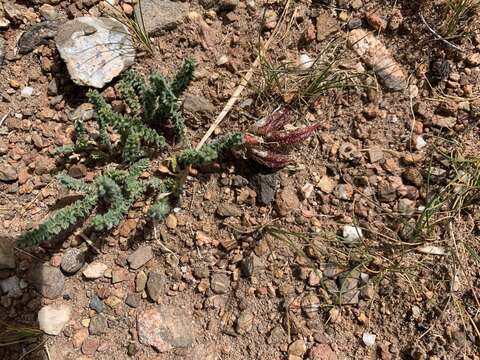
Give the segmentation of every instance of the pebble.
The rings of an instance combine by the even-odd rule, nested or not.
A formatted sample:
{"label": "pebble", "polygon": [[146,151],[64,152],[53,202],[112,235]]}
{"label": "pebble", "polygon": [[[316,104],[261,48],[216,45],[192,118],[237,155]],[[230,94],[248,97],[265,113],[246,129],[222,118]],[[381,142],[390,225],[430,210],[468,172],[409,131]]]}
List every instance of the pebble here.
{"label": "pebble", "polygon": [[475,67],[480,65],[480,54],[479,52],[469,55],[466,59],[467,66],[468,65],[472,67]]}
{"label": "pebble", "polygon": [[112,295],[110,296],[108,296],[104,301],[105,304],[111,308],[114,308],[120,304],[123,301],[116,296]]}
{"label": "pebble", "polygon": [[139,248],[132,253],[127,257],[127,261],[129,264],[131,269],[136,270],[140,268],[153,258],[153,252],[150,246],[140,246]]}
{"label": "pebble", "polygon": [[350,243],[355,243],[361,240],[363,236],[363,232],[361,228],[357,226],[351,225],[344,225],[342,233],[343,240]]}
{"label": "pebble", "polygon": [[71,315],[71,306],[64,304],[60,305],[48,305],[41,308],[38,314],[38,320],[40,329],[44,331],[46,334],[53,335],[58,335],[63,329],[70,319]]}
{"label": "pebble", "polygon": [[21,94],[20,94],[22,98],[27,98],[32,96],[33,94],[34,89],[31,87],[25,87],[21,90]]}
{"label": "pebble", "polygon": [[223,294],[227,293],[230,289],[230,281],[229,277],[225,274],[220,273],[216,273],[211,277],[210,286],[210,287],[214,293],[219,294]]}
{"label": "pebble", "polygon": [[5,163],[0,163],[0,181],[5,182],[14,182],[18,179],[18,175],[17,171],[13,166],[9,164],[4,162]]}
{"label": "pebble", "polygon": [[317,184],[321,191],[327,194],[328,194],[332,193],[335,188],[337,184],[335,180],[332,178],[326,175],[323,175],[319,180]]}
{"label": "pebble", "polygon": [[85,278],[90,279],[96,279],[102,277],[104,273],[108,268],[108,266],[100,262],[93,262],[89,264],[88,264],[86,268],[83,270],[83,274]]}
{"label": "pebble", "polygon": [[308,54],[304,54],[304,53],[299,55],[298,63],[298,67],[302,70],[306,70],[310,69],[313,65],[315,61],[315,60],[311,58]]}
{"label": "pebble", "polygon": [[[314,293],[310,293],[303,297],[301,304],[302,310],[307,317],[307,318],[312,319],[317,317],[320,307],[320,299]],[[314,272],[316,271],[311,271]]]}
{"label": "pebble", "polygon": [[222,217],[239,217],[241,216],[243,212],[242,211],[239,207],[234,204],[228,203],[220,203],[217,208],[217,214]]}
{"label": "pebble", "polygon": [[122,268],[120,268],[112,271],[112,283],[114,284],[122,282],[127,280],[128,278],[129,273],[126,269]]}
{"label": "pebble", "polygon": [[165,30],[171,30],[184,20],[188,13],[189,9],[188,3],[166,0],[142,0],[141,5],[141,14],[139,4],[135,5],[135,16],[138,18],[143,18],[144,26],[148,34],[152,36],[157,35]]}
{"label": "pebble", "polygon": [[166,352],[176,348],[182,348],[189,347],[193,343],[195,335],[195,326],[190,316],[176,306],[158,306],[158,307],[146,310],[138,314],[137,319],[137,323],[138,337],[140,342],[145,345],[149,345],[155,348],[160,353]]}
{"label": "pebble", "polygon": [[165,225],[168,227],[166,228],[172,229],[172,230],[176,228],[178,223],[176,216],[172,213],[168,215],[165,220]]}
{"label": "pebble", "polygon": [[92,335],[101,335],[106,333],[108,328],[108,325],[106,317],[102,314],[98,314],[90,319],[90,322],[88,326],[89,334]]}
{"label": "pebble", "polygon": [[340,292],[338,297],[339,301],[338,300],[339,304],[358,304],[360,292],[358,288],[359,280],[359,273],[356,271],[348,271],[340,275],[339,279],[340,287]]}
{"label": "pebble", "polygon": [[367,14],[366,18],[369,25],[373,28],[378,31],[382,31],[386,29],[388,23],[377,14],[373,13],[370,14]]}
{"label": "pebble", "polygon": [[302,358],[306,351],[307,350],[306,345],[304,340],[300,339],[299,339],[290,344],[289,348],[288,349],[288,354],[290,355],[297,356],[301,358]]}
{"label": "pebble", "polygon": [[43,296],[49,299],[54,299],[62,295],[64,288],[65,278],[60,269],[46,265],[37,264],[31,268],[27,274],[26,278],[28,282],[32,284]]}
{"label": "pebble", "polygon": [[165,274],[158,272],[154,271],[149,273],[148,278],[146,285],[147,292],[151,299],[156,302],[159,302],[164,291],[166,285]]}
{"label": "pebble", "polygon": [[2,292],[8,294],[8,296],[12,297],[16,297],[20,295],[21,295],[21,290],[27,286],[27,284],[22,280],[15,275],[2,280],[0,280],[0,288]]}
{"label": "pebble", "polygon": [[59,16],[58,12],[56,11],[55,7],[49,4],[43,4],[43,5],[39,7],[39,12],[42,17],[46,20],[49,21],[57,19]]}
{"label": "pebble", "polygon": [[239,316],[237,320],[236,326],[236,330],[238,334],[243,335],[247,333],[252,329],[254,317],[250,310],[244,310]]}
{"label": "pebble", "polygon": [[257,194],[257,200],[260,205],[269,205],[274,200],[279,181],[277,174],[258,174],[251,179],[253,183]]}
{"label": "pebble", "polygon": [[57,33],[58,27],[58,23],[55,21],[43,21],[33,25],[22,34],[18,41],[17,46],[19,54],[26,54],[32,51],[39,46],[47,44],[49,39],[54,38]]}
{"label": "pebble", "polygon": [[329,344],[319,344],[312,347],[309,352],[309,356],[311,360],[338,360],[337,356]]}
{"label": "pebble", "polygon": [[87,167],[83,164],[79,163],[81,164],[75,164],[70,167],[68,171],[68,175],[74,178],[82,178],[86,176],[87,174]]}
{"label": "pebble", "polygon": [[105,307],[102,300],[96,295],[93,295],[91,299],[89,305],[90,308],[94,310],[98,313],[102,313],[103,312]]}
{"label": "pebble", "polygon": [[136,293],[132,294],[134,293],[130,294],[126,297],[125,302],[127,305],[133,308],[137,308],[140,304],[141,300],[141,294]]}
{"label": "pebble", "polygon": [[141,271],[136,275],[135,284],[135,291],[138,292],[142,292],[145,288],[147,281],[147,276],[145,272]]}
{"label": "pebble", "polygon": [[82,344],[81,349],[83,354],[88,355],[92,355],[96,352],[100,345],[100,340],[96,338],[91,337],[87,337]]}
{"label": "pebble", "polygon": [[63,271],[68,274],[73,274],[77,272],[84,265],[85,259],[85,252],[77,248],[69,248],[65,253],[62,258],[60,266]]}
{"label": "pebble", "polygon": [[354,29],[349,34],[348,40],[350,45],[354,50],[370,68],[372,68],[380,79],[382,83],[388,90],[397,91],[405,89],[407,84],[407,78],[405,72],[399,63],[397,63],[388,50],[374,35],[362,29]]}
{"label": "pebble", "polygon": [[293,187],[287,187],[279,192],[276,197],[275,204],[277,212],[282,216],[287,216],[292,212],[300,207],[300,202],[296,192]]}
{"label": "pebble", "polygon": [[363,343],[368,347],[371,347],[375,345],[376,335],[366,332],[364,332],[362,336]]}
{"label": "pebble", "polygon": [[317,41],[322,41],[326,39],[331,35],[339,31],[339,27],[335,18],[331,17],[328,13],[322,13],[317,17],[316,21]]}
{"label": "pebble", "polygon": [[186,93],[183,103],[183,109],[188,112],[192,114],[196,114],[203,115],[207,116],[213,114],[215,111],[215,106],[208,100],[202,96],[198,96]]}

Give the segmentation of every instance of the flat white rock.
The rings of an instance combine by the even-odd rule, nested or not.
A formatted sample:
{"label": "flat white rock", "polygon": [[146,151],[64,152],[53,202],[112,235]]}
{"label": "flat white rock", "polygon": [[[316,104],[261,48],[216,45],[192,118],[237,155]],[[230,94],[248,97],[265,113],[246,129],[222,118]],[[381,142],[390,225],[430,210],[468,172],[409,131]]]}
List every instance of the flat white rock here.
{"label": "flat white rock", "polygon": [[92,262],[84,269],[83,274],[85,278],[90,279],[96,279],[102,277],[105,271],[107,270],[108,266],[102,263],[98,262]]}
{"label": "flat white rock", "polygon": [[356,226],[350,225],[345,225],[343,228],[343,234],[342,234],[345,241],[350,242],[358,242],[363,236],[363,234],[362,229]]}
{"label": "flat white rock", "polygon": [[135,59],[135,50],[128,29],[121,23],[111,18],[93,17],[86,16],[76,18],[63,24],[58,30],[55,40],[58,51],[65,62],[69,73],[72,80],[79,85],[101,88],[124,70],[133,64]]}
{"label": "flat white rock", "polygon": [[63,304],[61,305],[48,305],[41,308],[38,314],[38,320],[40,329],[44,331],[46,334],[53,335],[58,335],[63,329],[70,319],[71,315],[71,306]]}

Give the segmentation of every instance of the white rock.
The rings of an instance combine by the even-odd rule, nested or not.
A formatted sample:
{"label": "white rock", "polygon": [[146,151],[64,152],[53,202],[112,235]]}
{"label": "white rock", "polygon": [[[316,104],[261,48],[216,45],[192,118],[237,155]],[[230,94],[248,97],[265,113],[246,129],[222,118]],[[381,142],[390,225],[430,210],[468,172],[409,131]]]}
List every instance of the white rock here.
{"label": "white rock", "polygon": [[363,234],[362,229],[356,226],[350,225],[345,225],[343,228],[343,238],[348,242],[358,242],[363,236]]}
{"label": "white rock", "polygon": [[314,63],[314,59],[313,59],[307,54],[300,54],[298,62],[298,67],[303,70],[306,70],[312,67]]}
{"label": "white rock", "polygon": [[397,91],[405,89],[407,85],[407,80],[406,73],[403,69],[400,64],[397,63],[383,43],[380,42],[373,34],[361,29],[354,29],[349,33],[348,40],[350,45],[354,50],[362,59],[368,67],[372,69],[380,79],[384,86],[390,90]]}
{"label": "white rock", "polygon": [[105,271],[107,270],[108,266],[102,263],[98,262],[92,262],[84,269],[83,274],[87,279],[96,279],[102,277]]}
{"label": "white rock", "polygon": [[417,150],[421,150],[423,148],[427,145],[427,143],[423,138],[422,136],[417,136],[415,139],[415,146]]}
{"label": "white rock", "polygon": [[5,293],[9,294],[14,293],[20,291],[20,279],[16,276],[15,275],[10,277],[3,280],[0,280],[0,288],[4,294]]}
{"label": "white rock", "polygon": [[33,90],[35,90],[31,87],[24,87],[21,91],[21,97],[26,98],[27,98],[33,95]]}
{"label": "white rock", "polygon": [[376,335],[365,332],[362,337],[362,339],[364,343],[366,346],[370,347],[375,345]]}
{"label": "white rock", "polygon": [[124,70],[133,64],[135,59],[135,51],[127,27],[112,18],[99,18],[86,16],[76,18],[63,24],[58,30],[55,40],[58,51],[65,62],[70,76],[76,84],[101,88]]}
{"label": "white rock", "polygon": [[71,313],[71,308],[69,305],[64,304],[60,305],[48,305],[41,308],[38,314],[38,320],[40,329],[44,331],[46,334],[53,335],[58,335],[62,331],[64,327],[70,319]]}

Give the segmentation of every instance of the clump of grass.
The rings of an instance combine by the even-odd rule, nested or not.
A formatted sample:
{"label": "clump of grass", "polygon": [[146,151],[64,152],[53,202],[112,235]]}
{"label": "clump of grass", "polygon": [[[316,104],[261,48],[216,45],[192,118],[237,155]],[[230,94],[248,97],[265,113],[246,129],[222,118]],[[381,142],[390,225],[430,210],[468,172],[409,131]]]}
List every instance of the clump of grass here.
{"label": "clump of grass", "polygon": [[43,332],[39,329],[28,326],[22,325],[18,325],[0,321],[0,347],[9,346],[29,341],[35,340],[39,338],[43,335]]}
{"label": "clump of grass", "polygon": [[480,8],[480,0],[448,0],[445,4],[445,16],[444,21],[441,27],[441,34],[445,37],[450,39],[454,38],[461,37],[469,31],[469,24]]}
{"label": "clump of grass", "polygon": [[122,24],[128,29],[134,43],[136,47],[144,50],[150,55],[154,55],[154,47],[152,41],[147,32],[144,23],[142,8],[142,1],[138,0],[139,11],[135,13],[133,18],[128,17],[122,10],[106,2],[105,3],[111,11],[109,11],[109,16],[116,20]]}
{"label": "clump of grass", "polygon": [[435,146],[434,150],[442,164],[447,164],[451,178],[445,185],[435,187],[431,184],[431,180],[435,175],[431,172],[432,166],[429,170],[427,178],[427,191],[430,199],[426,204],[416,223],[414,234],[414,238],[418,238],[422,235],[430,233],[435,226],[439,224],[446,224],[461,213],[478,205],[480,198],[480,157],[476,156],[465,156],[462,149],[458,143],[449,141],[443,146]]}
{"label": "clump of grass", "polygon": [[344,52],[342,45],[331,42],[325,46],[321,52],[313,59],[306,64],[300,64],[296,61],[280,60],[278,54],[274,56],[269,54],[259,53],[260,65],[256,75],[257,80],[253,82],[253,90],[260,99],[268,99],[277,98],[291,104],[309,105],[314,103],[322,96],[335,89],[345,89],[345,88],[359,85],[358,78],[363,75],[351,69],[341,69],[338,63]]}

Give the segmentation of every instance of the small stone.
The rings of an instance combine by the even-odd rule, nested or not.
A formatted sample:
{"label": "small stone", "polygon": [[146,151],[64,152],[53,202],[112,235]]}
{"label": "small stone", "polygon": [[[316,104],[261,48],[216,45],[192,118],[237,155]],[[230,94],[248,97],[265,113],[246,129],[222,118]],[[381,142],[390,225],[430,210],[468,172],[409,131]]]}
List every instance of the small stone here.
{"label": "small stone", "polygon": [[165,220],[165,224],[168,228],[173,230],[174,229],[177,227],[177,220],[176,216],[172,213],[170,214],[169,214]]}
{"label": "small stone", "polygon": [[355,243],[361,240],[363,236],[363,234],[362,229],[357,226],[347,225],[346,224],[343,228],[342,234],[343,240],[349,243]]}
{"label": "small stone", "polygon": [[372,163],[374,163],[384,159],[384,155],[383,151],[379,148],[377,147],[373,147],[368,150],[368,152],[371,164]]}
{"label": "small stone", "polygon": [[297,356],[301,358],[302,358],[305,353],[307,349],[304,340],[300,339],[295,341],[291,344],[290,345],[288,349],[288,354],[291,355]]}
{"label": "small stone", "polygon": [[423,149],[427,144],[427,143],[424,139],[422,135],[415,137],[414,141],[416,149],[419,150]]}
{"label": "small stone", "polygon": [[71,313],[71,306],[64,304],[60,305],[48,305],[41,308],[38,314],[38,320],[40,329],[44,331],[46,334],[53,335],[58,335],[63,329],[70,319]]}
{"label": "small stone", "polygon": [[55,9],[55,7],[49,4],[43,4],[43,5],[39,7],[39,12],[40,14],[45,20],[50,21],[57,19],[59,16],[58,12]]}
{"label": "small stone", "polygon": [[253,315],[250,311],[246,310],[239,315],[236,325],[236,330],[238,334],[243,335],[247,333],[252,329],[253,325],[254,316]]}
{"label": "small stone", "polygon": [[423,177],[420,171],[416,168],[409,168],[404,171],[402,175],[406,182],[410,183],[418,187],[422,187],[423,183]]}
{"label": "small stone", "polygon": [[69,175],[74,178],[82,178],[86,176],[87,174],[87,169],[85,165],[80,163],[81,164],[75,164],[71,166],[68,172]]}
{"label": "small stone", "polygon": [[255,185],[255,189],[257,194],[257,201],[262,205],[268,205],[274,200],[276,192],[278,185],[278,174],[257,174],[252,180],[253,184]]}
{"label": "small stone", "polygon": [[108,296],[104,301],[105,304],[111,308],[114,308],[119,305],[122,301],[117,296],[111,295],[112,296]]}
{"label": "small stone", "polygon": [[368,333],[369,332],[364,332],[362,338],[363,342],[367,347],[371,347],[375,345],[376,335]]}
{"label": "small stone", "polygon": [[54,21],[44,21],[33,25],[26,31],[22,35],[18,41],[17,45],[19,54],[26,54],[34,50],[38,46],[47,44],[49,39],[54,38],[57,33],[58,27],[58,23]]}
{"label": "small stone", "polygon": [[352,9],[355,10],[359,10],[363,5],[362,0],[353,0],[350,5],[351,5]]}
{"label": "small stone", "polygon": [[164,274],[159,272],[149,272],[148,279],[146,285],[147,292],[151,299],[156,302],[159,302],[166,286],[166,282]]}
{"label": "small stone", "polygon": [[212,276],[210,284],[210,287],[214,293],[219,294],[223,294],[227,293],[230,289],[230,281],[229,277],[225,274],[219,273],[217,273]]}
{"label": "small stone", "polygon": [[466,58],[466,64],[472,67],[479,66],[480,64],[480,53],[477,52],[470,55]]}
{"label": "small stone", "polygon": [[96,352],[100,345],[100,340],[96,338],[91,337],[87,337],[82,344],[81,349],[83,354],[88,355],[92,355]]}
{"label": "small stone", "polygon": [[86,328],[81,328],[73,335],[72,340],[73,345],[75,348],[79,348],[88,336],[88,329]]}
{"label": "small stone", "polygon": [[331,35],[337,32],[339,29],[336,19],[325,13],[321,13],[317,18],[316,21],[317,37],[317,41],[322,41],[326,39]]}
{"label": "small stone", "polygon": [[21,90],[21,94],[20,94],[22,98],[27,98],[32,96],[34,91],[32,87],[25,87]]}
{"label": "small stone", "polygon": [[370,14],[367,14],[366,18],[369,25],[373,28],[378,31],[382,31],[386,29],[388,23],[377,14],[373,13]]}
{"label": "small stone", "polygon": [[357,304],[359,300],[359,296],[360,292],[358,288],[359,279],[359,275],[357,271],[347,271],[341,275],[339,279],[340,285],[340,292],[338,296],[338,303],[343,305],[346,304]]}
{"label": "small stone", "polygon": [[26,280],[31,283],[43,296],[49,299],[54,299],[59,297],[63,293],[65,278],[59,268],[52,267],[48,265],[43,265],[39,264],[32,267],[27,274]]}
{"label": "small stone", "polygon": [[152,346],[161,353],[169,351],[176,348],[185,348],[191,346],[194,340],[196,330],[193,322],[190,316],[175,306],[170,307],[162,306],[140,312],[137,317],[137,328],[139,341],[143,344]]}
{"label": "small stone", "polygon": [[436,115],[432,117],[432,124],[438,127],[443,128],[452,128],[456,125],[457,121],[457,117],[446,117],[444,116]]}
{"label": "small stone", "polygon": [[315,62],[314,58],[313,60],[308,54],[306,54],[303,53],[299,55],[298,64],[299,69],[303,70],[307,70],[311,68]]}
{"label": "small stone", "polygon": [[69,248],[65,253],[62,258],[60,266],[63,271],[68,274],[73,274],[77,272],[84,265],[85,259],[85,252],[77,248]]}
{"label": "small stone", "polygon": [[307,183],[302,187],[301,191],[304,199],[309,199],[312,194],[314,190],[314,188],[313,184],[309,183]]}
{"label": "small stone", "polygon": [[183,109],[188,112],[192,114],[209,115],[213,114],[215,111],[215,106],[208,100],[202,96],[198,96],[190,94],[186,94],[184,100],[183,105]]}
{"label": "small stone", "polygon": [[96,279],[102,277],[105,272],[108,268],[108,266],[102,263],[98,262],[93,262],[89,264],[88,264],[86,268],[83,271],[83,275],[88,279]]}
{"label": "small stone", "polygon": [[337,188],[338,196],[341,200],[351,200],[351,199],[353,195],[353,189],[352,185],[348,184],[339,184]]}
{"label": "small stone", "polygon": [[150,246],[141,246],[131,254],[128,256],[127,260],[130,266],[130,268],[135,270],[138,269],[143,266],[149,261],[153,258],[153,252]]}
{"label": "small stone", "polygon": [[319,344],[312,347],[309,352],[309,356],[311,360],[338,360],[337,356],[329,344]]}
{"label": "small stone", "polygon": [[101,335],[106,333],[108,328],[108,325],[106,317],[102,313],[91,318],[90,321],[88,328],[90,335]]}
{"label": "small stone", "polygon": [[400,64],[396,62],[387,48],[373,35],[362,29],[355,29],[350,32],[348,39],[350,45],[366,64],[369,67],[377,74],[383,84],[388,90],[397,91],[405,89],[407,84],[407,79],[406,74]]}
{"label": "small stone", "polygon": [[94,310],[98,313],[102,313],[104,310],[104,305],[101,299],[96,295],[93,295],[91,299],[89,305],[90,308]]}
{"label": "small stone", "polygon": [[330,177],[326,175],[325,175],[321,177],[317,184],[321,191],[327,194],[328,194],[332,193],[336,186],[336,181]]}
{"label": "small stone", "polygon": [[142,292],[145,288],[147,281],[147,276],[144,271],[140,271],[137,275],[135,281],[135,291],[138,292]]}
{"label": "small stone", "polygon": [[152,36],[158,35],[163,31],[173,29],[184,20],[188,13],[189,7],[187,3],[165,0],[142,0],[141,5],[141,13],[139,4],[135,5],[135,17],[143,19],[144,26],[147,33]]}
{"label": "small stone", "polygon": [[[308,317],[306,318],[312,319],[317,317],[320,307],[320,299],[314,293],[310,293],[303,297],[301,304],[301,306],[303,313]],[[311,271],[314,272],[316,271]]]}
{"label": "small stone", "polygon": [[228,203],[220,203],[217,208],[217,214],[222,217],[239,217],[241,216],[243,212],[242,211],[239,207],[234,204]]}
{"label": "small stone", "polygon": [[130,4],[126,3],[122,3],[122,9],[126,16],[131,17],[133,15],[134,11],[134,9]]}
{"label": "small stone", "polygon": [[21,280],[15,275],[2,280],[0,280],[0,288],[2,292],[12,297],[16,297],[21,294],[21,286],[20,282]]}
{"label": "small stone", "polygon": [[274,29],[276,27],[278,19],[278,15],[277,14],[274,10],[269,9],[265,11],[264,16],[264,23],[265,29],[270,30]]}
{"label": "small stone", "polygon": [[348,21],[347,25],[350,30],[357,29],[362,27],[362,20],[356,16]]}
{"label": "small stone", "polygon": [[133,308],[137,308],[140,304],[141,300],[141,294],[136,293],[134,294],[129,294],[125,300],[125,303],[129,306]]}
{"label": "small stone", "polygon": [[7,182],[13,182],[17,180],[18,179],[18,175],[17,171],[12,165],[5,163],[0,163],[0,181]]}
{"label": "small stone", "polygon": [[127,280],[128,278],[128,274],[129,274],[127,270],[123,268],[119,268],[119,269],[112,270],[112,283],[114,284],[122,282]]}
{"label": "small stone", "polygon": [[277,212],[282,216],[286,216],[300,207],[300,202],[296,192],[293,187],[287,187],[279,192],[276,199],[275,203]]}

